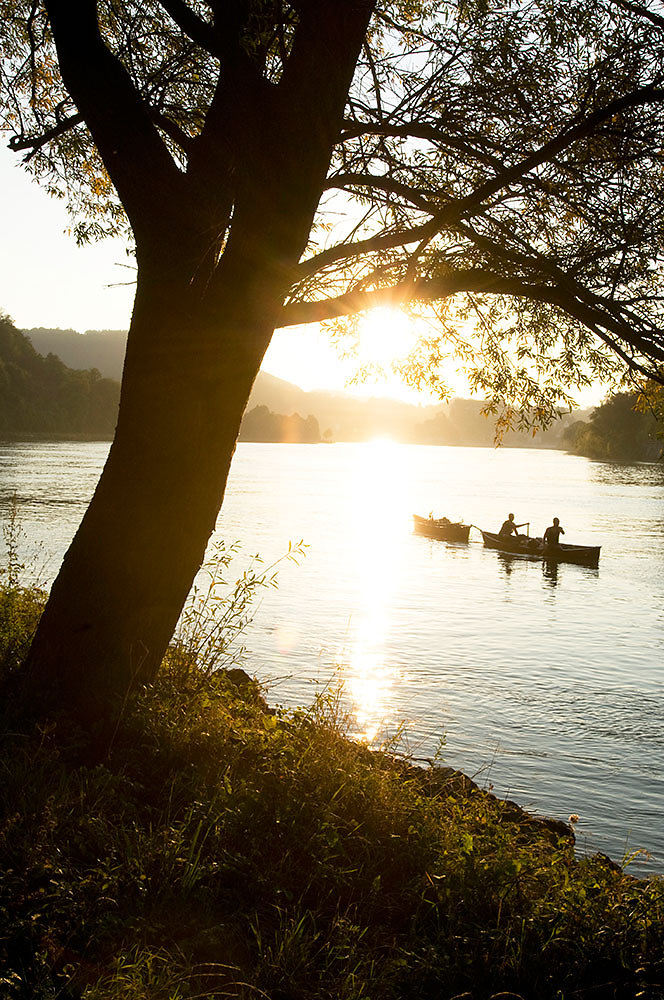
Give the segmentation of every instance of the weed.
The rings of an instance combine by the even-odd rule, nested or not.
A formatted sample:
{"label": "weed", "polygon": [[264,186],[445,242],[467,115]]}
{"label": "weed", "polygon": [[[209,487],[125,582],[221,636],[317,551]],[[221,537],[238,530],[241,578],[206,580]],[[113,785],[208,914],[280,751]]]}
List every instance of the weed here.
{"label": "weed", "polygon": [[278,587],[278,568],[285,560],[298,563],[305,554],[306,546],[302,540],[296,543],[289,542],[288,551],[266,568],[258,555],[253,556],[248,566],[232,585],[227,579],[228,572],[239,551],[239,543],[227,544],[221,541],[215,545],[185,606],[167,656],[168,664],[177,679],[182,681],[187,674],[194,674],[200,681],[217,670],[239,665],[246,653],[242,641],[247,628],[253,619],[255,601],[261,589]]}
{"label": "weed", "polygon": [[24,585],[25,564],[21,560],[19,553],[26,536],[21,526],[18,505],[15,497],[10,504],[8,515],[2,526],[5,554],[4,566],[0,567],[0,685],[16,670],[25,657],[45,603],[47,595],[41,587]]}

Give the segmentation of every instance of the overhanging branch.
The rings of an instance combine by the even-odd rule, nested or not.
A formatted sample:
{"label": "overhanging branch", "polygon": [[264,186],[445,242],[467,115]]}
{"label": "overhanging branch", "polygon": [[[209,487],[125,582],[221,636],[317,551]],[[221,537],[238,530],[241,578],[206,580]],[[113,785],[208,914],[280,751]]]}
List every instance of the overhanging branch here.
{"label": "overhanging branch", "polygon": [[490,292],[527,295],[535,291],[541,294],[546,286],[527,285],[481,269],[470,269],[462,271],[451,271],[442,277],[399,283],[393,286],[369,290],[353,290],[340,296],[312,302],[293,302],[284,306],[279,323],[280,327],[305,324],[339,318],[381,306],[397,306],[408,301],[431,302],[462,292]]}
{"label": "overhanging branch", "polygon": [[371,174],[353,173],[338,173],[328,178],[325,185],[325,190],[336,189],[345,189],[349,187],[368,187],[373,190],[380,190],[386,193],[396,195],[408,201],[422,211],[432,215],[437,206],[428,200],[425,195],[432,193],[421,189],[416,189],[409,185],[395,180],[387,175],[376,176]]}
{"label": "overhanging branch", "polygon": [[371,290],[353,290],[343,295],[313,302],[290,303],[284,307],[278,324],[279,328],[337,319],[381,306],[397,306],[407,302],[431,303],[459,293],[498,294],[539,301],[559,308],[588,328],[612,350],[622,358],[631,369],[664,385],[664,376],[655,363],[664,355],[655,350],[648,353],[654,367],[648,368],[628,353],[623,344],[634,344],[632,328],[619,322],[607,312],[600,298],[596,296],[594,303],[585,302],[561,287],[540,282],[530,282],[480,269],[451,271],[441,277],[397,284],[393,286]]}

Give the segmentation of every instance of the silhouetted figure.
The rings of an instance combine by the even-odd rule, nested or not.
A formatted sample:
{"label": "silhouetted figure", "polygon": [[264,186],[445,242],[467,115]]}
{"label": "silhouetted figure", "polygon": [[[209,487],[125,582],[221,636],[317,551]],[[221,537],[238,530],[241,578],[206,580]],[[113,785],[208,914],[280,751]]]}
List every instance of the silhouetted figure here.
{"label": "silhouetted figure", "polygon": [[559,547],[560,543],[560,535],[565,534],[564,530],[560,525],[558,517],[553,517],[553,524],[546,529],[543,537],[544,545],[550,549]]}
{"label": "silhouetted figure", "polygon": [[513,534],[517,536],[519,535],[516,524],[514,522],[514,514],[510,513],[500,529],[499,534],[500,537],[508,537]]}

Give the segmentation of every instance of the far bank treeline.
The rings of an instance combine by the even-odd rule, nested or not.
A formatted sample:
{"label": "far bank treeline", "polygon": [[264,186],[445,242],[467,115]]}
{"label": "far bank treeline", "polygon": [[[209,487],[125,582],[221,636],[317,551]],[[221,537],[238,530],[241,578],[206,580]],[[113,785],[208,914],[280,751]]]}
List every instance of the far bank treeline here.
{"label": "far bank treeline", "polygon": [[117,381],[103,377],[97,369],[77,370],[69,368],[53,353],[43,356],[37,352],[27,337],[15,328],[8,317],[0,312],[0,434],[11,435],[70,436],[105,439],[111,437],[117,420],[120,386]]}
{"label": "far bank treeline", "polygon": [[[0,313],[0,434],[7,436],[79,437],[83,439],[111,440],[117,420],[121,385],[118,380],[102,376],[98,368],[76,369],[68,367],[56,354],[49,352],[43,357],[34,347],[30,339],[17,329],[6,315]],[[296,414],[288,416],[271,412],[266,406],[260,405],[247,412],[239,439],[249,441],[305,443],[317,443],[322,440],[318,422],[314,416],[303,418]]]}
{"label": "far bank treeline", "polygon": [[[577,421],[567,427],[563,435],[563,446],[571,452],[598,460],[623,462],[638,461],[655,461],[662,458],[664,443],[664,421],[661,401],[657,403],[657,413],[635,392],[620,392],[612,395],[591,413],[588,421]],[[661,399],[661,392],[656,397]]]}
{"label": "far bank treeline", "polygon": [[[116,424],[120,389],[116,374],[120,373],[126,335],[123,331],[90,331],[84,336],[71,331],[33,330],[27,336],[13,326],[11,320],[0,312],[0,434],[111,439]],[[241,426],[240,441],[314,444],[336,440],[362,440],[384,434],[407,443],[490,447],[494,441],[494,424],[481,413],[480,401],[454,398],[448,406],[424,409],[418,423],[412,417],[417,408],[388,401],[346,399],[342,394],[311,394],[313,404],[321,407],[325,430],[321,431],[319,415],[275,412],[273,407],[294,409],[308,404],[308,395],[276,378],[260,389],[261,376]],[[582,420],[567,415],[545,432],[533,437],[511,431],[502,442],[508,446],[535,446],[557,448],[603,461],[656,461],[662,456],[664,421],[639,404],[637,393],[621,392],[613,395]],[[299,395],[291,400],[288,394],[294,389]],[[58,354],[75,366],[69,368]]]}

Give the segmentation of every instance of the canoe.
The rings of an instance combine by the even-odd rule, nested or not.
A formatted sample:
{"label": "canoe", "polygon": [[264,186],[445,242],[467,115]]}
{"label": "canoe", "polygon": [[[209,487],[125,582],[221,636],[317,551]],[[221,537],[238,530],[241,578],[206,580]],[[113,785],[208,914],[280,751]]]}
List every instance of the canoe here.
{"label": "canoe", "polygon": [[452,522],[445,518],[435,519],[431,516],[426,518],[413,514],[414,532],[428,537],[446,541],[468,543],[470,526],[459,522]]}
{"label": "canoe", "polygon": [[542,538],[534,538],[526,536],[503,536],[482,530],[482,534],[485,547],[512,554],[554,562],[566,562],[594,567],[598,565],[601,547],[564,544],[554,547],[545,546]]}

